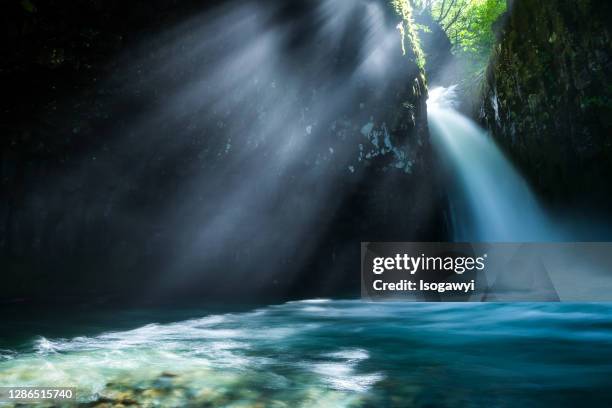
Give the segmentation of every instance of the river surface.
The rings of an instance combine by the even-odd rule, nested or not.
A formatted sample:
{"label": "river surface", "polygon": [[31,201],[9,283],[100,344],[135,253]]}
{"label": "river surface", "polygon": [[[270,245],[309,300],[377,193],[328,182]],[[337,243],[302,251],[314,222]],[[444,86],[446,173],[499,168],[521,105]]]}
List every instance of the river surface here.
{"label": "river surface", "polygon": [[[3,327],[13,329],[0,335],[0,386],[76,386],[80,403],[96,406],[139,404],[145,406],[305,407],[472,407],[609,406],[612,402],[612,304],[456,304],[368,303],[360,301],[318,299],[285,303],[229,313],[186,310],[166,311],[158,324],[144,311],[113,312],[97,327],[85,315],[82,325],[62,323],[71,319],[44,319],[46,326],[20,326],[16,320],[4,319]],[[169,321],[174,317],[196,313],[200,317]]]}

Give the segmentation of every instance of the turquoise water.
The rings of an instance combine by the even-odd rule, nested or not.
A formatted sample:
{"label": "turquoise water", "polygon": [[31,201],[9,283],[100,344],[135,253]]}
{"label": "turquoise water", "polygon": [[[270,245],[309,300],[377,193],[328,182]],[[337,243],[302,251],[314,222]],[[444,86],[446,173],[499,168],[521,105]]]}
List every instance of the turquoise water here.
{"label": "turquoise water", "polygon": [[[172,322],[143,324],[135,318],[136,328],[113,328],[113,319],[100,332],[75,335],[75,327],[70,328],[70,337],[62,338],[56,325],[54,337],[24,336],[16,343],[3,340],[0,361],[0,386],[73,386],[78,388],[80,402],[95,406],[139,404],[145,406],[311,407],[490,407],[573,406],[584,404],[602,406],[612,403],[612,305],[600,304],[433,304],[373,303],[319,299],[263,307],[244,312],[202,314],[202,317]],[[115,320],[120,327],[133,315],[117,314]]]}

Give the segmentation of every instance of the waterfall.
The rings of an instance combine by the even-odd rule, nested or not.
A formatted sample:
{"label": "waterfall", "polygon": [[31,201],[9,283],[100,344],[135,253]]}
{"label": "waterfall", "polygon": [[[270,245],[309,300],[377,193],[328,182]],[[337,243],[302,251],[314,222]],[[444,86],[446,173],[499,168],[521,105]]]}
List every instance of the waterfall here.
{"label": "waterfall", "polygon": [[478,127],[475,123],[454,109],[455,86],[447,88],[437,88],[430,90],[428,104],[428,118],[430,126],[432,144],[435,150],[449,175],[448,190],[451,213],[451,222],[455,241],[489,241],[498,242],[543,241],[556,240],[551,223],[524,179],[500,150],[487,132]]}

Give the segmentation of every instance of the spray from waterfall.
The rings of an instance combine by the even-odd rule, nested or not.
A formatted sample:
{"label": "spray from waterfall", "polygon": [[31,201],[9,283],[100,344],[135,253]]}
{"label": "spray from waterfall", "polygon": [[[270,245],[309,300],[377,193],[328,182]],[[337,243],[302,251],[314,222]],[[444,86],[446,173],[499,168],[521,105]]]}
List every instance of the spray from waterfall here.
{"label": "spray from waterfall", "polygon": [[451,213],[451,222],[455,241],[488,241],[505,242],[558,240],[558,235],[525,180],[507,159],[488,134],[469,119],[454,109],[456,85],[446,88],[439,87],[431,90],[428,102],[428,117],[433,145],[450,176],[450,180],[448,189]]}

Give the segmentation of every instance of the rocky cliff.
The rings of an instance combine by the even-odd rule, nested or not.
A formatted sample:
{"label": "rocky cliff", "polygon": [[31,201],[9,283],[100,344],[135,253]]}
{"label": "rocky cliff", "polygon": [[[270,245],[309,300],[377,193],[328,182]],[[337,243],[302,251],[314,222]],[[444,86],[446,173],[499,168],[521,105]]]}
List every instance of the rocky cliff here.
{"label": "rocky cliff", "polygon": [[429,146],[425,108],[426,92],[422,58],[407,3],[383,0],[360,3],[313,1],[240,3],[222,2],[206,14],[197,1],[158,0],[144,4],[139,2],[57,1],[51,5],[30,0],[12,4],[6,16],[10,47],[2,66],[2,79],[10,93],[3,96],[2,183],[0,261],[5,279],[0,298],[15,300],[57,296],[98,297],[115,294],[137,299],[152,290],[154,296],[180,292],[193,295],[272,294],[284,298],[358,292],[359,240],[439,240],[445,237],[441,199]]}
{"label": "rocky cliff", "polygon": [[509,10],[500,22],[500,41],[494,52],[488,71],[481,118],[537,189],[552,204],[556,206],[576,204],[605,209],[612,201],[610,182],[612,175],[612,76],[612,10],[610,2],[582,0],[577,1],[561,0],[517,0],[509,3]]}

